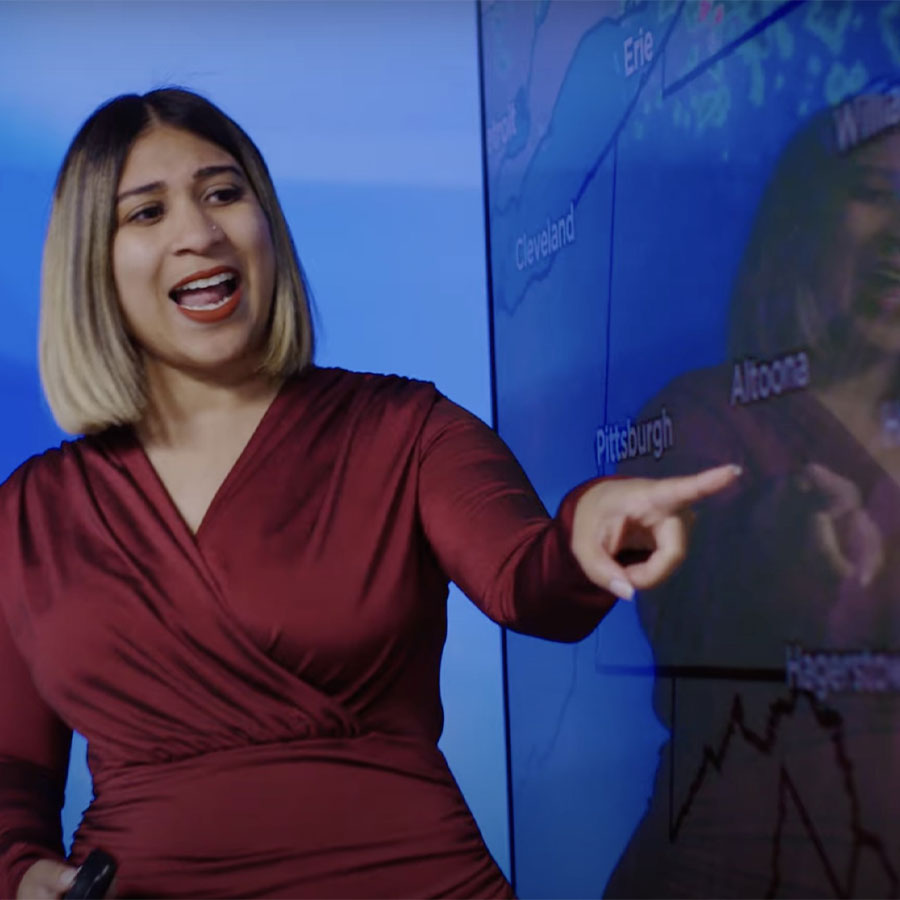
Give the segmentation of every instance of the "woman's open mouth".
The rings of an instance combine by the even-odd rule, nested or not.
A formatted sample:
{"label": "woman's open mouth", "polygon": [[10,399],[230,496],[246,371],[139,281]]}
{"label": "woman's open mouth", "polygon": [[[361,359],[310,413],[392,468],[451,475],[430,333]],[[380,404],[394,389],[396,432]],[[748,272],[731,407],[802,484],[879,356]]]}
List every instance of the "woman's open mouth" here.
{"label": "woman's open mouth", "polygon": [[177,284],[170,290],[169,296],[182,314],[193,321],[204,323],[212,323],[224,320],[234,312],[240,301],[242,291],[240,275],[236,270],[228,267],[224,267],[210,271],[195,273]]}

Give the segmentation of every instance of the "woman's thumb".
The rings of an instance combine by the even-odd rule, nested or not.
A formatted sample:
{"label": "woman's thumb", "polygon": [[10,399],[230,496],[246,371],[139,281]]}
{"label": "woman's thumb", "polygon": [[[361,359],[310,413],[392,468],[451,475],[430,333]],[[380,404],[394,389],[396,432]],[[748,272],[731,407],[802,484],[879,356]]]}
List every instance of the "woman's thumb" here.
{"label": "woman's thumb", "polygon": [[72,886],[78,874],[78,869],[67,865],[53,863],[57,868],[55,875],[55,882],[57,889],[61,892],[68,891]]}

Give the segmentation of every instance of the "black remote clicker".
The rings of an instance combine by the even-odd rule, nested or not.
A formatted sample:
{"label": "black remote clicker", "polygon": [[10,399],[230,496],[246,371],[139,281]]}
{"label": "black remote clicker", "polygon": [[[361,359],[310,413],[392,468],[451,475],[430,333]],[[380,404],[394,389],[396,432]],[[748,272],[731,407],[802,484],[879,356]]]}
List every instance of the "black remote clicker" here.
{"label": "black remote clicker", "polygon": [[102,850],[93,849],[79,869],[73,884],[63,896],[67,898],[103,898],[108,890],[115,875],[117,866],[114,858]]}

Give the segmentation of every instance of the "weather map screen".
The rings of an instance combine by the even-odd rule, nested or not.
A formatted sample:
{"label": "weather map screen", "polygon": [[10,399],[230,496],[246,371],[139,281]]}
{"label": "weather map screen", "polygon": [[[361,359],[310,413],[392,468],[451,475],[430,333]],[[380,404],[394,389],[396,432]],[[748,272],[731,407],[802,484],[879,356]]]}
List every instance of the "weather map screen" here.
{"label": "weather map screen", "polygon": [[480,8],[498,428],[552,512],[573,484],[600,475],[668,476],[731,461],[744,467],[739,485],[699,506],[688,559],[666,586],[616,606],[595,634],[574,645],[556,644],[507,634],[514,870],[520,896],[896,896],[900,889],[900,342],[900,4],[872,2],[483,2]]}

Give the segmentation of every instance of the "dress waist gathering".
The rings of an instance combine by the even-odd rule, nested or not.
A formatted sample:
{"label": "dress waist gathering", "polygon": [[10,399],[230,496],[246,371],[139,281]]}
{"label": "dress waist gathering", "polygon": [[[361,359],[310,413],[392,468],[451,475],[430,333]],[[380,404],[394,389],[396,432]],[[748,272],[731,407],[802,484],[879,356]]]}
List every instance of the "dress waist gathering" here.
{"label": "dress waist gathering", "polygon": [[101,768],[95,779],[95,796],[74,839],[73,860],[80,861],[95,846],[113,854],[119,862],[118,896],[308,896],[331,897],[430,896],[511,896],[510,887],[488,852],[444,758],[437,746],[422,738],[367,733],[356,737],[310,738],[240,746],[176,760]]}

